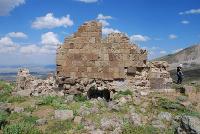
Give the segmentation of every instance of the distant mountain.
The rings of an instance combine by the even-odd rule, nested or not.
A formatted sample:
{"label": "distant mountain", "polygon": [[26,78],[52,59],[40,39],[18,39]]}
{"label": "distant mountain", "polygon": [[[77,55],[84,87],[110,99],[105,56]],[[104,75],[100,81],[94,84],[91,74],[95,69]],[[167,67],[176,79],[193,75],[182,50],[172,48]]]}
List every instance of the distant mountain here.
{"label": "distant mountain", "polygon": [[176,53],[167,55],[153,60],[160,60],[167,61],[170,65],[170,70],[175,69],[179,64],[183,64],[183,67],[186,68],[199,68],[200,66],[200,44],[196,45],[194,45],[190,47],[184,49]]}

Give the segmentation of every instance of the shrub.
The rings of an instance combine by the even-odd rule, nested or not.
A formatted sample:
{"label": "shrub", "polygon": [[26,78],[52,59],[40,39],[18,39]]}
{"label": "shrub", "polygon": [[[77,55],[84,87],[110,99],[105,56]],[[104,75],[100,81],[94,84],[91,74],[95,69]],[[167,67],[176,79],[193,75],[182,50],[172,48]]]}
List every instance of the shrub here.
{"label": "shrub", "polygon": [[3,128],[3,133],[6,134],[42,134],[42,132],[35,128],[33,127],[35,126],[28,123],[22,122],[20,123],[8,125]]}
{"label": "shrub", "polygon": [[74,96],[74,100],[77,102],[83,102],[87,100],[87,97],[81,94],[80,95],[76,95]]}
{"label": "shrub", "polygon": [[6,112],[0,111],[0,129],[6,125],[7,123],[8,113]]}
{"label": "shrub", "polygon": [[132,92],[131,91],[127,89],[128,90],[123,91],[119,91],[118,95],[119,94],[127,96],[125,95],[131,95],[132,97]]}
{"label": "shrub", "polygon": [[132,124],[128,123],[127,123],[123,126],[122,130],[122,134],[154,134],[158,133],[158,130],[154,128],[151,126],[133,126]]}
{"label": "shrub", "polygon": [[0,92],[0,102],[4,102],[8,101],[9,96],[10,97],[13,87],[13,86],[2,81],[0,81],[0,85],[1,89]]}

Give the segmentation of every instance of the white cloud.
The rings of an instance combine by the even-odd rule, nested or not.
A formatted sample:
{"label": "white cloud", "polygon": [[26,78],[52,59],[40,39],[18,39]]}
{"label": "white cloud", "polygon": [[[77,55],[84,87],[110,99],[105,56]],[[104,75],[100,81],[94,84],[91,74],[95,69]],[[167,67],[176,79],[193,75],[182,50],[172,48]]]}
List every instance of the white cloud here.
{"label": "white cloud", "polygon": [[15,8],[25,3],[25,0],[0,0],[0,16],[1,16],[9,15],[9,12],[13,10]]}
{"label": "white cloud", "polygon": [[103,24],[101,25],[104,27],[111,25],[105,20],[100,20],[98,21]]}
{"label": "white cloud", "polygon": [[150,38],[150,37],[137,34],[135,35],[130,36],[130,41],[133,42],[145,42],[151,39]]}
{"label": "white cloud", "polygon": [[159,54],[166,54],[167,52],[163,50],[159,52],[161,53]]}
{"label": "white cloud", "polygon": [[61,43],[58,39],[58,35],[52,32],[48,32],[41,35],[41,44],[44,45],[55,45],[55,46],[59,44],[61,44]]}
{"label": "white cloud", "polygon": [[103,28],[102,31],[103,34],[106,35],[110,34],[111,33],[121,33],[119,30],[111,28]]}
{"label": "white cloud", "polygon": [[15,51],[17,49],[18,45],[13,42],[11,38],[7,37],[4,37],[0,38],[0,53],[6,53]]}
{"label": "white cloud", "polygon": [[27,38],[28,37],[25,33],[21,32],[11,32],[6,35],[13,38]]}
{"label": "white cloud", "polygon": [[37,29],[41,29],[46,28],[51,29],[57,27],[62,27],[60,26],[66,27],[71,26],[75,23],[72,22],[74,21],[70,19],[70,15],[64,16],[66,17],[58,18],[54,17],[53,13],[50,13],[46,14],[47,15],[41,17],[37,17],[35,21],[32,23],[32,27]]}
{"label": "white cloud", "polygon": [[40,49],[37,45],[26,45],[28,46],[24,46],[20,48],[19,52],[23,54],[31,54],[38,53]]}
{"label": "white cloud", "polygon": [[97,19],[100,20],[112,19],[112,16],[105,16],[102,14],[98,14]]}
{"label": "white cloud", "polygon": [[106,16],[102,14],[98,14],[97,18],[96,18],[101,24],[102,22],[102,26],[105,27],[110,25],[108,21],[106,20],[112,19],[112,16]]}
{"label": "white cloud", "polygon": [[170,34],[169,37],[169,39],[174,40],[172,39],[177,39],[177,36],[174,34]]}
{"label": "white cloud", "polygon": [[99,1],[97,0],[76,0],[78,1],[86,3],[94,3]]}
{"label": "white cloud", "polygon": [[186,20],[181,21],[182,24],[189,24],[190,22]]}
{"label": "white cloud", "polygon": [[173,50],[172,53],[176,53],[184,49],[182,48],[178,48],[180,49]]}
{"label": "white cloud", "polygon": [[178,13],[181,15],[192,14],[200,14],[200,9],[192,9],[182,12]]}

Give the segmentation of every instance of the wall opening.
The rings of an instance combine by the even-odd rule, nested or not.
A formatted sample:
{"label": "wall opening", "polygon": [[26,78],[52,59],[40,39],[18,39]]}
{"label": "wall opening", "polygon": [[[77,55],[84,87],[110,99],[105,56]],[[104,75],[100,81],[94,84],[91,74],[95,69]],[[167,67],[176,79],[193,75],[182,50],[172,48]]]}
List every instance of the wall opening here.
{"label": "wall opening", "polygon": [[107,89],[102,90],[98,90],[97,88],[93,86],[93,87],[90,88],[87,93],[87,97],[90,99],[94,98],[98,98],[99,97],[105,99],[107,101],[109,101],[111,99],[110,96],[110,91]]}

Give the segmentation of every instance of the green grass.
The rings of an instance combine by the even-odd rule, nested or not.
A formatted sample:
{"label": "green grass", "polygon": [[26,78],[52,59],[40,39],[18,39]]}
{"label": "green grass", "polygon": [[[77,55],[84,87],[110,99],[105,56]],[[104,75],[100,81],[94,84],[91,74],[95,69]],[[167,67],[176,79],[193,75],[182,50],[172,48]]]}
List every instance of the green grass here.
{"label": "green grass", "polygon": [[66,109],[66,104],[64,104],[64,102],[63,98],[55,96],[44,96],[40,98],[37,104],[40,105],[47,105],[51,106],[56,109]]}
{"label": "green grass", "polygon": [[74,100],[77,102],[82,102],[87,101],[87,97],[80,94],[81,95],[76,95],[74,96]]}
{"label": "green grass", "polygon": [[7,112],[0,111],[0,129],[6,125],[8,121],[8,116],[9,116]]}
{"label": "green grass", "polygon": [[42,134],[42,132],[41,132],[37,129],[34,127],[34,125],[28,123],[22,122],[18,122],[18,123],[5,126],[3,129],[3,134]]}
{"label": "green grass", "polygon": [[158,134],[158,130],[151,126],[133,126],[133,125],[129,123],[125,123],[125,124],[122,129],[122,134]]}
{"label": "green grass", "polygon": [[178,102],[176,101],[172,101],[165,98],[159,98],[158,101],[159,107],[157,108],[161,111],[165,111],[173,113],[175,115],[183,115],[181,114],[187,115],[196,116],[200,117],[200,113],[196,111],[195,112],[193,108],[188,109],[190,108],[185,107]]}
{"label": "green grass", "polygon": [[45,129],[46,134],[62,134],[66,131],[68,131],[72,129],[73,129],[73,125],[71,121],[55,121],[54,123],[48,126],[46,130]]}
{"label": "green grass", "polygon": [[132,91],[131,91],[127,89],[128,90],[123,91],[119,91],[118,93],[114,95],[113,99],[119,99],[120,97],[129,95],[132,96],[133,95]]}
{"label": "green grass", "polygon": [[0,81],[0,102],[7,102],[9,97],[11,96],[11,91],[12,93],[13,86],[3,81]]}

